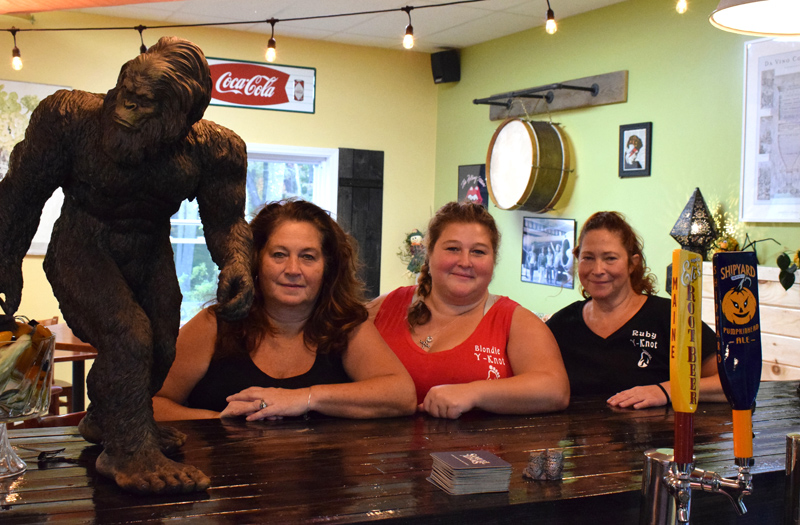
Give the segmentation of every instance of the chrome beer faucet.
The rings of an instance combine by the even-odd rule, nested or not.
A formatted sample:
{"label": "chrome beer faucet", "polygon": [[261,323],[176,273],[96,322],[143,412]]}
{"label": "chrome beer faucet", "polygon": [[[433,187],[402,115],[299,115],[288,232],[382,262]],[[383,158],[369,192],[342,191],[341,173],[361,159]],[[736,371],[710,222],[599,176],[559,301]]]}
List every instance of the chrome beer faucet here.
{"label": "chrome beer faucet", "polygon": [[640,525],[668,525],[689,523],[691,507],[692,491],[701,491],[725,495],[734,507],[739,516],[747,512],[743,497],[752,494],[752,476],[750,469],[754,464],[752,458],[735,458],[739,471],[736,479],[723,478],[715,472],[694,468],[693,464],[679,464],[674,461],[671,449],[655,449],[645,452],[645,463],[643,475],[641,499]]}

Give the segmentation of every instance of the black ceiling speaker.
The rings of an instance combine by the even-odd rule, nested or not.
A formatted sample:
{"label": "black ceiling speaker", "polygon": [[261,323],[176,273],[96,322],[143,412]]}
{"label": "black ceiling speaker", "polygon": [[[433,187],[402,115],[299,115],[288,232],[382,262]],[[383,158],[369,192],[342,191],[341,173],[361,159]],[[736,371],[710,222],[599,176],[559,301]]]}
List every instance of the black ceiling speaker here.
{"label": "black ceiling speaker", "polygon": [[457,50],[449,50],[431,54],[431,65],[434,82],[437,84],[441,83],[456,82],[460,80],[460,64],[459,55]]}

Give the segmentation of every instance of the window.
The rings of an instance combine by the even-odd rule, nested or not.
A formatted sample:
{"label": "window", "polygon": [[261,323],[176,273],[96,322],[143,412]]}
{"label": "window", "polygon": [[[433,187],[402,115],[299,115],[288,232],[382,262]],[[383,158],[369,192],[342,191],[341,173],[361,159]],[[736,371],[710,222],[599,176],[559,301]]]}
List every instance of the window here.
{"label": "window", "polygon": [[[248,156],[247,179],[247,197],[245,218],[249,221],[261,205],[267,202],[293,197],[310,201],[329,211],[335,219],[336,215],[338,180],[338,150],[257,144],[249,144],[247,148]],[[184,201],[179,211],[172,217],[170,238],[175,256],[175,266],[183,298],[181,309],[181,325],[186,322],[202,309],[204,305],[215,298],[219,271],[206,248],[197,202]]]}

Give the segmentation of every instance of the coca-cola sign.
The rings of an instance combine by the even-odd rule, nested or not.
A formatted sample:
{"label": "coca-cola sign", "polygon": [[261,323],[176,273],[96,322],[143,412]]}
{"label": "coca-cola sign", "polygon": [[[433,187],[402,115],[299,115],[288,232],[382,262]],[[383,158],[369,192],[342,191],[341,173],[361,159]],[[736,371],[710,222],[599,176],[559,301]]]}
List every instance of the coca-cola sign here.
{"label": "coca-cola sign", "polygon": [[257,63],[208,58],[212,79],[212,105],[218,105],[306,112],[314,113],[315,69],[268,65]]}

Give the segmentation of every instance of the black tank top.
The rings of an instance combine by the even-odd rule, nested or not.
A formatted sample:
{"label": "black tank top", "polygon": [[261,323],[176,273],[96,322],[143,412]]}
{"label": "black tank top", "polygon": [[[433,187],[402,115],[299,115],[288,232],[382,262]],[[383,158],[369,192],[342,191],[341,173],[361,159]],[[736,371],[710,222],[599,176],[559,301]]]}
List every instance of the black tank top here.
{"label": "black tank top", "polygon": [[227,397],[252,386],[291,389],[298,389],[320,384],[334,384],[351,382],[344,369],[341,357],[318,354],[310,370],[301,375],[282,379],[273,378],[259,369],[248,356],[240,356],[218,359],[211,362],[205,376],[197,383],[187,399],[187,407],[192,408],[205,409],[220,412],[227,407]]}

